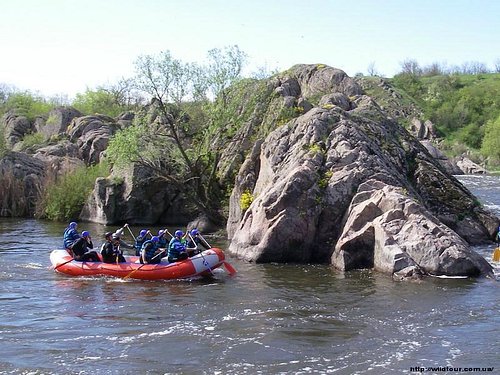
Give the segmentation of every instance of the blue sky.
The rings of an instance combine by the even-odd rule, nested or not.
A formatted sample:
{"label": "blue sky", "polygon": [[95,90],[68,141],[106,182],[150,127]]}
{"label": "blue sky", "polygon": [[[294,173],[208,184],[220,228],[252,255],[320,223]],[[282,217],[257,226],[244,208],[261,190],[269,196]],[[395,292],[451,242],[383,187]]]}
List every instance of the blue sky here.
{"label": "blue sky", "polygon": [[249,55],[247,74],[265,65],[269,69],[285,70],[297,63],[321,63],[342,69],[351,76],[359,72],[366,74],[371,63],[380,75],[391,76],[398,72],[404,59],[413,59],[424,65],[437,62],[451,66],[477,60],[492,68],[495,61],[500,58],[500,1],[492,0],[385,0],[329,0],[257,0],[249,1],[191,0],[0,0],[0,83],[49,96],[63,94],[73,97],[75,93],[133,75],[133,63],[138,56],[168,50],[178,59],[202,62],[208,50],[236,44]]}

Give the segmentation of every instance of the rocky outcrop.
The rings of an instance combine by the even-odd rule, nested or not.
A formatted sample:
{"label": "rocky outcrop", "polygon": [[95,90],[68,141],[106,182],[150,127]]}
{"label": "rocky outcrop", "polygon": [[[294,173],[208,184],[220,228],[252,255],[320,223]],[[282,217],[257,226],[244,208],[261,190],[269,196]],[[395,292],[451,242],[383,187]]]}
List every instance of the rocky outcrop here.
{"label": "rocky outcrop", "polygon": [[18,115],[11,111],[3,115],[0,121],[0,125],[4,130],[4,136],[8,145],[12,146],[21,141],[26,134],[31,133],[34,129],[33,125],[27,117]]}
{"label": "rocky outcrop", "polygon": [[[390,120],[381,108],[368,97],[355,94],[360,91],[350,85],[334,86],[320,101],[332,105],[315,108],[271,132],[263,142],[257,144],[240,169],[230,201],[230,211],[227,229],[230,242],[229,250],[233,255],[255,262],[327,262],[343,269],[372,267],[387,272],[405,276],[423,273],[452,275],[465,274],[469,275],[488,274],[491,269],[486,261],[469,250],[467,243],[483,241],[494,236],[499,220],[482,209],[475,198],[455,179],[436,163],[424,147],[398,124]],[[296,85],[289,85],[288,93],[300,92]],[[243,201],[252,202],[246,208]]]}
{"label": "rocky outcrop", "polygon": [[455,161],[448,158],[436,147],[432,141],[428,140],[421,140],[421,143],[426,149],[429,153],[449,174],[454,175],[460,175],[464,174],[464,171],[458,167]]}
{"label": "rocky outcrop", "polygon": [[67,133],[71,142],[76,143],[79,149],[79,157],[88,165],[97,164],[100,160],[101,154],[108,146],[110,137],[115,134],[119,126],[114,119],[108,116],[100,115],[95,115],[91,116],[86,116],[75,118],[67,129]]}
{"label": "rocky outcrop", "polygon": [[77,146],[67,140],[64,140],[59,143],[39,148],[33,156],[43,162],[59,174],[64,174],[77,168],[85,166],[85,164],[79,157],[79,150]]}
{"label": "rocky outcrop", "polygon": [[154,177],[152,172],[146,168],[135,165],[120,170],[119,177],[113,173],[109,178],[97,178],[92,194],[87,201],[80,217],[84,221],[90,221],[105,224],[127,223],[132,224],[154,224],[159,222],[167,224],[185,224],[194,219],[193,210],[187,205],[186,200],[163,180]]}
{"label": "rocky outcrop", "polygon": [[466,174],[488,174],[488,171],[465,156],[460,156],[456,161],[457,168],[463,173]]}
{"label": "rocky outcrop", "polygon": [[403,189],[381,183],[375,180],[369,180],[359,186],[358,193],[354,196],[346,216],[346,222],[342,223],[343,231],[340,236],[331,259],[333,265],[342,270],[369,267],[380,271],[398,275],[399,278],[425,274],[459,276],[464,275],[491,274],[491,267],[484,259],[469,249],[465,241],[449,228],[440,222],[419,204],[405,194]]}
{"label": "rocky outcrop", "polygon": [[9,152],[0,159],[0,207],[3,207],[0,211],[0,216],[8,217],[13,216],[25,216],[32,217],[35,211],[35,203],[41,183],[46,171],[46,164],[39,160],[33,157],[23,153],[13,152]]}
{"label": "rocky outcrop", "polygon": [[414,118],[411,121],[410,130],[409,128],[410,133],[420,140],[432,140],[437,138],[437,133],[434,125],[431,121],[427,120],[423,123],[420,119]]}
{"label": "rocky outcrop", "polygon": [[68,127],[73,119],[82,116],[82,113],[72,107],[66,106],[61,106],[53,109],[48,113],[48,118],[44,121],[37,121],[35,124],[36,130],[40,133],[44,135],[46,139],[65,133]]}

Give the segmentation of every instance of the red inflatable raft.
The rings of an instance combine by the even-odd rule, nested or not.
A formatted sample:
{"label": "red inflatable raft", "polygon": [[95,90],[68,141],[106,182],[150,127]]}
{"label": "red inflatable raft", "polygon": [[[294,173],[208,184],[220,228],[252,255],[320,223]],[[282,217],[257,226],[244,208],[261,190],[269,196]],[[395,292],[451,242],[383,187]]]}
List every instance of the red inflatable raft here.
{"label": "red inflatable raft", "polygon": [[232,274],[236,272],[232,266],[225,261],[225,256],[222,250],[218,248],[212,248],[185,260],[169,264],[165,259],[159,264],[145,264],[135,263],[139,258],[135,256],[125,256],[127,262],[121,263],[83,262],[73,260],[66,250],[53,250],[50,255],[50,260],[55,271],[68,275],[75,276],[110,276],[122,278],[142,279],[147,280],[174,279],[189,278],[199,276],[210,275],[214,269],[224,265],[229,273]]}

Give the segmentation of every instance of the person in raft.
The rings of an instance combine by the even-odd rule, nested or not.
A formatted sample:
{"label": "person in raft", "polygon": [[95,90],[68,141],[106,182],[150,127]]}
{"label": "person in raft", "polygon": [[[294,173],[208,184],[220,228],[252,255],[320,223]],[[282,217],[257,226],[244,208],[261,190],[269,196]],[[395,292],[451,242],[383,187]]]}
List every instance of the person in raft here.
{"label": "person in raft", "polygon": [[141,250],[144,243],[145,242],[147,241],[147,236],[149,232],[150,234],[149,230],[143,229],[142,229],[139,234],[135,239],[134,243],[135,253],[136,256],[140,256]]}
{"label": "person in raft", "polygon": [[188,258],[188,254],[186,251],[186,244],[184,238],[183,239],[184,233],[180,230],[176,230],[173,237],[170,241],[168,248],[168,261],[171,263],[178,261],[183,260]]}
{"label": "person in raft", "polygon": [[195,228],[196,229],[192,229],[189,233],[189,238],[190,238],[187,244],[187,249],[186,249],[190,257],[194,255],[199,254],[201,251],[198,245],[202,247],[207,250],[211,248],[209,244],[203,239],[202,239],[199,231]]}
{"label": "person in raft", "polygon": [[161,262],[162,256],[165,251],[164,247],[163,249],[158,247],[159,240],[158,236],[154,236],[149,240],[145,241],[142,246],[140,259],[140,263],[145,264],[157,264]]}
{"label": "person in raft", "polygon": [[83,231],[80,238],[79,238],[73,243],[72,248],[74,260],[85,262],[83,261],[100,262],[100,259],[96,251],[88,251],[89,249],[93,249],[93,245],[89,231]]}
{"label": "person in raft", "polygon": [[77,230],[77,223],[75,222],[70,222],[68,226],[65,230],[63,236],[63,245],[70,255],[73,255],[71,248],[74,242],[80,238],[80,235]]}
{"label": "person in raft", "polygon": [[101,247],[101,255],[104,263],[119,263],[126,262],[126,260],[121,253],[119,248],[120,244],[120,240],[119,236],[111,232],[107,232],[105,235],[105,241]]}
{"label": "person in raft", "polygon": [[168,241],[166,237],[165,238],[166,230],[159,230],[158,235],[158,248],[166,249],[168,246]]}

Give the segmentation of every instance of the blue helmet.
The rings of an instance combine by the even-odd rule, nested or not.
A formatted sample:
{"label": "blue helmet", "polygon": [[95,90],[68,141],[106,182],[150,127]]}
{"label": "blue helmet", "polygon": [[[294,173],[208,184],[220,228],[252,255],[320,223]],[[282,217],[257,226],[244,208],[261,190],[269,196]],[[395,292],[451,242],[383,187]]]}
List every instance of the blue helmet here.
{"label": "blue helmet", "polygon": [[183,237],[184,235],[184,234],[181,230],[177,230],[176,232],[175,230],[175,237]]}
{"label": "blue helmet", "polygon": [[146,236],[147,232],[147,231],[148,230],[145,229],[141,230],[139,235],[142,237]]}
{"label": "blue helmet", "polygon": [[77,224],[76,222],[70,222],[69,225],[70,228],[76,228]]}
{"label": "blue helmet", "polygon": [[195,228],[196,229],[192,229],[191,232],[190,232],[192,236],[195,236],[199,234],[199,231]]}
{"label": "blue helmet", "polygon": [[156,236],[153,236],[151,239],[152,242],[158,242],[159,240],[160,239]]}
{"label": "blue helmet", "polygon": [[90,235],[91,234],[87,231],[83,231],[82,233],[82,237],[89,237]]}
{"label": "blue helmet", "polygon": [[164,235],[165,233],[165,231],[163,230],[159,230],[158,235],[158,237],[160,237]]}

